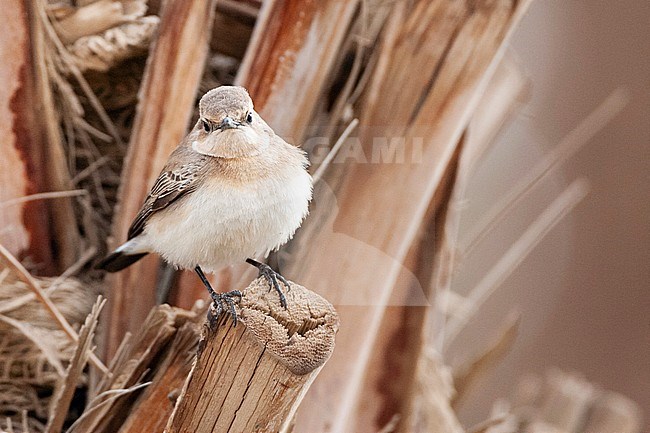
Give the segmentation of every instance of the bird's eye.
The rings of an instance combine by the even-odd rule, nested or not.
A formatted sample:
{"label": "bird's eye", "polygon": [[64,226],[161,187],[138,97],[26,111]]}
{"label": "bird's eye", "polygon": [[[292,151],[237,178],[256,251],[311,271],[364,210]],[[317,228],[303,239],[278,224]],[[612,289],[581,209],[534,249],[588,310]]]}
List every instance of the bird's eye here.
{"label": "bird's eye", "polygon": [[212,129],[211,125],[207,120],[203,119],[200,121],[202,122],[202,126],[205,132],[208,133],[212,131]]}
{"label": "bird's eye", "polygon": [[253,116],[251,112],[249,112],[246,117],[246,120],[249,124],[253,122]]}

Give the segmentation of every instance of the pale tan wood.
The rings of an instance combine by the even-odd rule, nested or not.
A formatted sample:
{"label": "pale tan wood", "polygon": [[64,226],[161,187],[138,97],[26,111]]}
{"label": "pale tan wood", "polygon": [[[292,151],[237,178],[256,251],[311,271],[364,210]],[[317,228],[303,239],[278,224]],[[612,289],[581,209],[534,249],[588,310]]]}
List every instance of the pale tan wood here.
{"label": "pale tan wood", "polygon": [[446,186],[439,188],[420,230],[420,235],[412,245],[392,294],[389,306],[384,314],[372,357],[369,362],[362,392],[364,397],[360,404],[355,432],[373,432],[394,416],[400,416],[396,431],[410,431],[408,426],[412,419],[413,390],[417,385],[412,367],[420,356],[426,356],[430,336],[431,316],[436,313],[428,302],[441,287],[436,286],[439,269],[434,270],[433,263],[438,263],[435,258],[450,257],[449,228],[460,215],[464,186],[471,173],[471,168],[483,151],[489,146],[497,132],[511,115],[527,92],[528,82],[510,58],[502,61],[473,116],[461,146],[462,161],[459,169],[452,168],[443,176]]}
{"label": "pale tan wood", "polygon": [[[426,348],[423,335],[426,335],[425,323],[430,305],[432,266],[441,246],[439,233],[445,224],[448,202],[455,181],[457,164],[454,162],[449,166],[422,222],[418,237],[414,240],[404,262],[381,322],[371,356],[366,367],[358,408],[355,412],[355,433],[373,433],[392,424],[392,431],[402,431],[408,425],[419,379],[428,375],[418,376],[416,367]],[[449,419],[450,429],[458,423],[452,419]],[[428,412],[441,409],[432,407]],[[453,162],[458,159],[457,155],[452,158]],[[448,391],[440,390],[445,396]],[[433,378],[438,373],[432,372]]]}
{"label": "pale tan wood", "polygon": [[603,390],[597,385],[591,383],[581,375],[574,373],[569,373],[553,368],[542,378],[535,375],[526,376],[520,380],[513,398],[512,411],[515,418],[514,424],[520,427],[519,431],[527,433],[640,433],[642,429],[642,411],[638,404],[619,393]]}
{"label": "pale tan wood", "polygon": [[561,429],[551,424],[546,423],[539,421],[537,421],[526,426],[524,433],[573,433],[570,431]]}
{"label": "pale tan wood", "polygon": [[463,169],[463,177],[468,178],[476,170],[476,165],[494,142],[497,135],[527,101],[530,97],[532,90],[532,84],[526,73],[519,64],[511,52],[506,52],[498,66],[468,126],[468,135],[469,143],[463,151],[470,153]]}
{"label": "pale tan wood", "polygon": [[516,107],[520,106],[529,91],[529,82],[511,57],[506,55],[497,68],[469,123],[463,144],[453,188],[443,223],[439,217],[436,241],[439,245],[434,258],[431,273],[427,279],[429,286],[428,291],[434,304],[426,313],[422,342],[433,347],[437,351],[442,351],[445,335],[445,315],[449,313],[447,303],[451,297],[450,288],[452,274],[458,267],[462,257],[458,257],[459,241],[459,226],[467,185],[475,167],[481,156],[490,146],[499,130],[511,116]]}
{"label": "pale tan wood", "polygon": [[642,411],[638,404],[623,395],[613,392],[605,392],[599,396],[592,406],[589,412],[589,417],[582,433],[640,433],[642,430]]}
{"label": "pale tan wood", "polygon": [[[215,0],[197,0],[192,2],[178,1],[165,2],[162,12],[158,38],[152,47],[140,92],[138,108],[123,172],[117,211],[115,216],[111,246],[115,247],[126,240],[128,229],[150,188],[169,155],[183,137],[194,109],[196,95],[206,58],[213,19]],[[114,352],[126,331],[137,329],[155,302],[155,283],[160,259],[152,255],[118,274],[112,275],[109,279],[108,330],[105,342],[108,356]]]}
{"label": "pale tan wood", "polygon": [[73,397],[90,354],[94,351],[94,337],[101,310],[105,302],[103,298],[99,297],[92,309],[80,331],[76,349],[74,354],[67,369],[65,377],[57,390],[53,404],[45,431],[47,433],[57,433],[61,432]]}
{"label": "pale tan wood", "polygon": [[[433,269],[434,258],[448,253],[449,244],[445,243],[448,228],[460,214],[463,186],[470,174],[472,164],[464,162],[462,174],[451,168],[442,178],[447,184],[439,188],[419,231],[420,235],[414,242],[408,254],[384,315],[367,368],[356,418],[355,433],[375,432],[395,416],[401,417],[396,424],[397,431],[411,431],[409,425],[416,417],[411,413],[414,387],[419,386],[415,381],[413,365],[417,363],[418,355],[426,356],[429,334],[430,316],[434,313],[433,309],[425,307],[436,291],[436,274]],[[504,59],[495,73],[468,127],[470,131],[460,147],[463,160],[475,162],[478,157],[491,143],[496,133],[511,115],[527,92],[528,83],[522,73],[510,59]],[[422,407],[425,413],[432,413],[437,409]],[[429,427],[420,424],[423,432]]]}
{"label": "pale tan wood", "polygon": [[[574,433],[579,433],[588,413],[589,408],[596,396],[596,390],[592,384],[582,377],[557,370],[552,370],[547,373],[542,399],[536,419],[552,426],[563,432]],[[540,429],[534,431],[544,431]]]}
{"label": "pale tan wood", "polygon": [[269,291],[266,279],[256,279],[243,292],[243,297],[237,309],[241,322],[235,327],[228,314],[221,314],[215,327],[205,326],[199,348],[199,354],[165,431],[171,433],[191,432],[202,433],[287,432],[294,414],[305,393],[333,351],[335,335],[338,328],[338,316],[331,303],[301,286],[292,283],[291,288],[286,290],[287,310],[281,307],[277,293]]}
{"label": "pale tan wood", "polygon": [[467,433],[517,433],[517,429],[514,417],[510,415],[503,414],[498,416],[494,416],[466,430]]}
{"label": "pale tan wood", "polygon": [[136,18],[139,14],[129,14],[122,2],[114,0],[100,0],[77,8],[73,13],[61,19],[53,21],[54,27],[61,40],[65,44],[69,44],[84,36],[100,33],[108,29],[132,19]]}
{"label": "pale tan wood", "polygon": [[[35,69],[36,85],[36,92],[39,127],[44,143],[44,157],[47,162],[44,167],[47,178],[47,183],[44,187],[49,191],[65,191],[73,189],[70,172],[67,163],[67,157],[65,153],[58,109],[55,103],[53,89],[48,70],[55,61],[52,48],[44,27],[45,12],[43,3],[36,0],[31,0],[32,55]],[[63,198],[49,206],[51,214],[52,224],[58,270],[61,272],[76,262],[80,254],[81,238],[77,225],[77,219],[74,211],[72,199],[68,198]]]}
{"label": "pale tan wood", "polygon": [[454,408],[457,408],[463,397],[467,396],[472,388],[480,378],[485,376],[496,364],[500,360],[509,352],[517,336],[521,317],[519,313],[512,313],[506,319],[504,325],[495,338],[487,344],[478,355],[454,371],[454,384],[456,392],[451,402]]}
{"label": "pale tan wood", "polygon": [[453,385],[453,380],[450,369],[444,365],[437,354],[429,348],[425,348],[424,352],[418,359],[416,366],[415,384],[413,391],[412,404],[409,408],[408,418],[402,425],[399,431],[408,432],[418,432],[425,433],[432,432],[463,433],[464,430],[450,404],[454,392]]}
{"label": "pale tan wood", "polygon": [[436,351],[441,351],[445,333],[441,332],[445,325],[445,316],[448,312],[446,306],[440,300],[445,297],[449,298],[452,274],[458,267],[463,258],[459,256],[459,225],[464,203],[467,185],[478,161],[493,142],[496,135],[528,93],[530,83],[511,57],[506,55],[497,68],[469,123],[458,164],[458,169],[444,222],[436,232],[439,249],[433,260],[432,274],[427,281],[433,286],[429,289],[435,306],[428,310],[424,333],[424,341],[434,345]]}

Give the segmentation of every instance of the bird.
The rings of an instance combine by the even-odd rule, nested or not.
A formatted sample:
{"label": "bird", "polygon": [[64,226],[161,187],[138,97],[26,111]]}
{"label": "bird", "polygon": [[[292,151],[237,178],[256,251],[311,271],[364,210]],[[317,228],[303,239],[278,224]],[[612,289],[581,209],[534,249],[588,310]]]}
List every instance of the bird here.
{"label": "bird", "polygon": [[239,290],[218,294],[210,284],[204,272],[215,272],[227,266],[243,261],[255,266],[279,296],[281,305],[286,308],[286,298],[279,283],[289,288],[287,280],[268,265],[255,259],[276,250],[291,239],[306,217],[312,196],[312,179],[308,171],[309,162],[305,151],[279,137],[254,109],[253,102],[247,90],[239,86],[221,86],[206,92],[199,101],[199,117],[193,128],[173,151],[128,230],[127,240],[97,264],[96,268],[111,272],[121,271],[150,253],[156,253],[175,268],[194,270],[208,291],[214,304],[217,316],[228,307],[236,326],[235,298],[242,298]]}

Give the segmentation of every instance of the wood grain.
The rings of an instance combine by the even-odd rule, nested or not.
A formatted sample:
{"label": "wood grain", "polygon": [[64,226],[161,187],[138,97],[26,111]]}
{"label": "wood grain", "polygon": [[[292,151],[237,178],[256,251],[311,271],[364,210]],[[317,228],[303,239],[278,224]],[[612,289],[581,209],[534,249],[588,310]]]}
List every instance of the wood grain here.
{"label": "wood grain", "polygon": [[151,380],[151,383],[131,406],[128,416],[120,428],[119,433],[162,433],[173,411],[175,403],[174,397],[178,396],[191,370],[196,353],[200,334],[200,327],[197,323],[189,322],[178,329],[168,349],[162,358],[155,374]]}
{"label": "wood grain", "polygon": [[[0,161],[0,182],[3,186],[0,190],[0,203],[26,195],[36,186],[27,177],[28,157],[20,147],[30,145],[28,122],[29,112],[26,92],[30,91],[24,82],[28,77],[30,67],[29,48],[29,25],[26,19],[25,7],[24,3],[16,3],[0,9],[0,19],[7,24],[6,31],[7,37],[0,39],[0,55],[4,60],[0,66],[0,79],[4,84],[0,89],[0,132],[5,139],[0,142],[0,150],[2,154]],[[3,228],[0,232],[0,242],[14,255],[18,255],[27,249],[30,243],[30,236],[23,220],[24,209],[26,204],[10,206],[0,205],[0,224]],[[27,137],[19,137],[21,133]]]}
{"label": "wood grain", "polygon": [[[65,152],[60,124],[61,120],[53,91],[54,85],[51,81],[48,69],[52,68],[52,64],[55,60],[52,48],[47,38],[43,20],[45,15],[42,3],[35,0],[30,0],[31,51],[34,70],[35,86],[35,97],[39,104],[35,107],[37,114],[35,118],[36,122],[34,130],[40,135],[40,139],[43,145],[43,166],[46,179],[44,185],[45,191],[67,191],[72,189],[71,175],[68,166],[68,157]],[[82,244],[72,200],[70,197],[60,199],[53,203],[48,203],[49,207],[54,244],[52,248],[57,266],[57,270],[61,272],[73,265],[79,256]]]}
{"label": "wood grain", "polygon": [[151,310],[145,321],[121,355],[111,366],[111,374],[104,377],[97,387],[97,396],[91,396],[91,400],[86,411],[86,416],[77,421],[73,432],[82,432],[107,433],[117,431],[125,421],[133,403],[133,396],[127,393],[122,396],[110,398],[97,397],[108,391],[124,390],[142,383],[146,373],[152,370],[156,370],[158,357],[164,359],[168,344],[174,337],[178,329],[183,327],[183,325],[196,319],[195,315],[180,309],[175,309],[167,305],[161,305]]}
{"label": "wood grain", "polygon": [[[65,161],[61,153],[57,118],[54,114],[47,73],[44,69],[44,37],[42,27],[33,1],[14,2],[0,10],[0,19],[5,23],[7,36],[0,41],[0,54],[4,60],[0,68],[0,78],[4,84],[0,90],[0,130],[5,138],[0,145],[2,156],[0,163],[0,203],[40,192],[67,189]],[[38,273],[42,275],[52,275],[68,266],[75,260],[78,247],[78,235],[70,198],[57,200],[52,204],[41,200],[29,201],[16,204],[0,204],[0,242],[19,258],[28,257],[38,268]],[[53,256],[53,244],[57,250],[57,256]]]}
{"label": "wood grain", "polygon": [[[501,54],[500,49],[522,12],[522,4],[508,1],[464,2],[420,1],[410,10],[402,2],[397,2],[391,19],[400,21],[399,25],[387,26],[393,33],[385,34],[377,67],[377,78],[373,80],[361,115],[360,142],[367,160],[353,157],[346,159],[346,177],[334,193],[337,210],[315,208],[296,241],[300,245],[318,248],[295,248],[298,253],[286,257],[282,270],[285,274],[316,290],[338,306],[342,324],[337,344],[339,348],[303,403],[297,415],[297,431],[349,432],[365,371],[389,296],[426,212],[457,147],[458,142],[472,115]],[[370,164],[375,137],[403,137],[406,157],[402,162]],[[338,395],[336,399],[323,400],[322,395]]]}
{"label": "wood grain", "polygon": [[264,2],[249,46],[235,81],[248,89],[259,113],[278,134],[294,144],[300,144],[317,103],[322,95],[326,83],[359,2],[358,0],[272,0]]}
{"label": "wood grain", "polygon": [[215,327],[205,326],[196,362],[165,431],[171,433],[207,433],[216,431],[224,433],[263,432],[287,432],[297,408],[305,393],[334,349],[334,338],[338,328],[338,316],[330,303],[304,287],[292,284],[286,291],[288,309],[283,308],[276,293],[269,290],[266,279],[256,279],[243,292],[243,297],[237,309],[241,324],[234,326],[229,314],[221,314]]}

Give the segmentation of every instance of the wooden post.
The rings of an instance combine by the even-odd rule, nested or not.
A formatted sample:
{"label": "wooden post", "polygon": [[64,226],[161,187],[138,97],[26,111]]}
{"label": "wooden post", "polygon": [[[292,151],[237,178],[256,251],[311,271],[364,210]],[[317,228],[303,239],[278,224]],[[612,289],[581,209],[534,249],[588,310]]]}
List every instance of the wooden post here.
{"label": "wooden post", "polygon": [[292,283],[290,290],[286,290],[287,309],[281,308],[276,291],[269,291],[267,281],[258,278],[245,290],[237,310],[240,321],[236,327],[227,313],[217,319],[218,324],[211,329],[206,325],[203,330],[198,356],[165,431],[171,433],[194,432],[198,433],[207,432],[233,433],[242,432],[286,432],[305,393],[333,351],[335,335],[339,325],[338,316],[331,304],[313,292]]}

